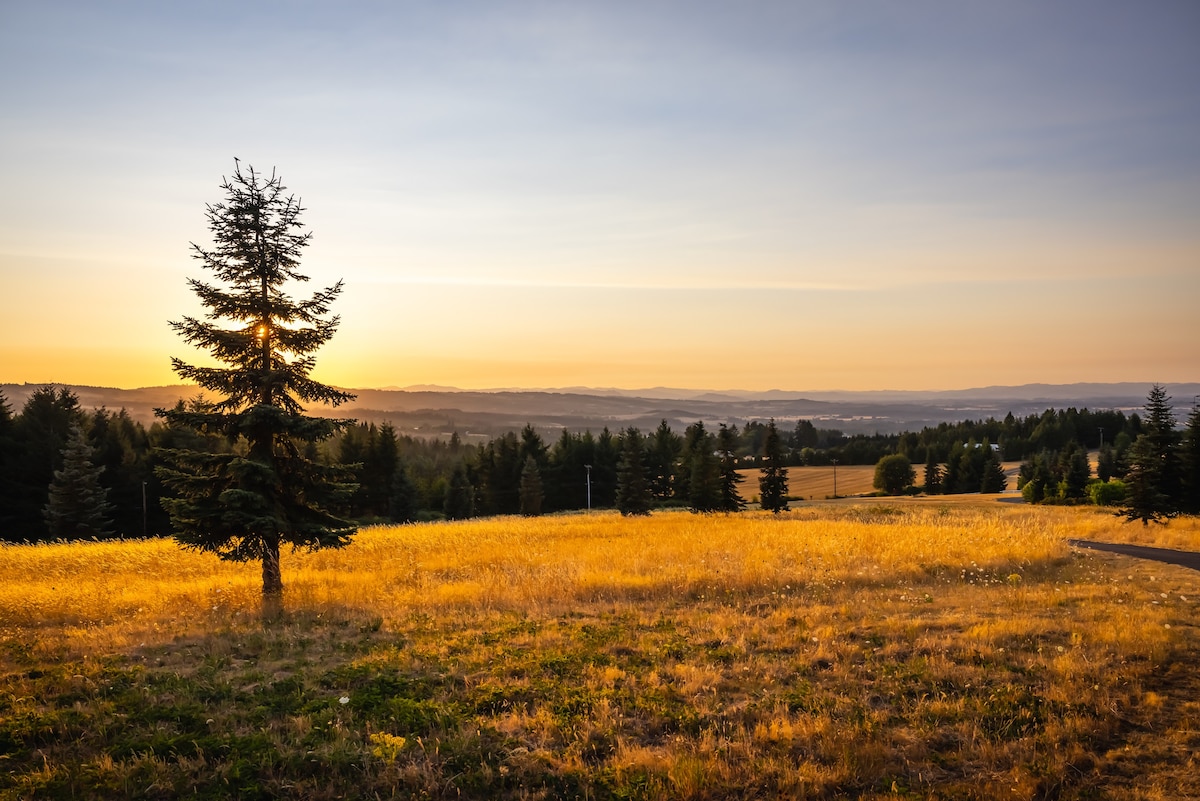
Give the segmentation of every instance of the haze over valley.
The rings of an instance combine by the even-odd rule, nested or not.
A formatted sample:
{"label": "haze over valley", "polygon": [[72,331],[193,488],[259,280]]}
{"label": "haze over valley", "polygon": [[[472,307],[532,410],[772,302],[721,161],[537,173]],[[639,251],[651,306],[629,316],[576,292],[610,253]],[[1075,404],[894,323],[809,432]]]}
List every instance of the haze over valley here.
{"label": "haze over valley", "polygon": [[[651,431],[663,419],[679,431],[696,421],[737,423],[774,418],[782,423],[803,419],[850,434],[896,433],[949,422],[1038,414],[1049,408],[1081,408],[1138,411],[1143,407],[1149,383],[1126,382],[1053,385],[1046,384],[933,391],[722,391],[657,387],[641,389],[586,388],[461,390],[449,387],[431,388],[351,389],[358,399],[335,410],[313,407],[314,413],[354,417],[365,423],[391,422],[400,432],[419,436],[448,438],[452,433],[478,441],[531,424],[546,433],[561,429],[598,432],[605,427],[615,431],[630,425]],[[133,389],[69,386],[84,408],[126,409],[133,418],[148,426],[154,420],[153,408],[166,408],[199,395],[195,387],[171,385]],[[1200,383],[1165,384],[1181,419],[1200,390]],[[0,391],[17,409],[40,384],[0,384]]]}

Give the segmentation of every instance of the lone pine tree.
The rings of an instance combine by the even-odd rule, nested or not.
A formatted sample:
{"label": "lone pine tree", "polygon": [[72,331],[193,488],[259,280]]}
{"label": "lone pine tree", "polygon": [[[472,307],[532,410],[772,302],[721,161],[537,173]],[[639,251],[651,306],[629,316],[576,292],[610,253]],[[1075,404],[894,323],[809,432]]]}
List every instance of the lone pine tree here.
{"label": "lone pine tree", "polygon": [[305,445],[325,439],[354,421],[304,415],[302,403],[341,404],[355,397],[308,378],[316,363],[312,353],[332,337],[340,320],[328,310],[342,288],[341,282],[298,301],[285,291],[287,283],[308,281],[298,270],[301,250],[310,243],[311,233],[302,232],[300,200],[288,194],[274,171],[269,178],[235,161],[234,178],[223,181],[224,202],[208,205],[206,217],[213,242],[211,250],[192,244],[193,254],[218,280],[214,285],[191,278],[188,283],[208,311],[204,320],[186,316],[170,325],[188,343],[207,351],[221,367],[195,366],[173,357],[174,372],[218,397],[210,404],[156,411],[169,425],[222,436],[242,444],[231,453],[211,453],[179,448],[161,451],[162,466],[156,471],[174,497],[163,499],[178,540],[187,548],[212,552],[229,561],[262,561],[263,596],[280,596],[283,588],[279,560],[281,543],[310,550],[347,545],[356,527],[335,512],[355,489],[345,468],[323,465],[305,457]]}

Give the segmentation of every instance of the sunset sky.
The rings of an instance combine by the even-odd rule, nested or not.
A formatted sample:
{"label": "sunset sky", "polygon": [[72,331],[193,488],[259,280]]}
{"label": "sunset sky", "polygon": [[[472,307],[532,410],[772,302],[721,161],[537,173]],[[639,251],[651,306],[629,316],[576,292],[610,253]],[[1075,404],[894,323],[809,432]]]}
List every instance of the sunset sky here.
{"label": "sunset sky", "polygon": [[57,2],[0,2],[0,382],[50,382],[131,387],[176,383],[168,358],[202,359],[171,332],[166,321],[201,311],[185,280],[209,277],[190,256],[189,242],[209,243],[204,214],[236,158],[279,175],[303,201],[313,239],[302,264],[316,288],[344,278],[340,331],[318,355],[316,378],[348,388],[436,384],[463,387],[699,387],[721,389],[946,389],[1035,382],[1200,380],[1200,2],[955,2]]}

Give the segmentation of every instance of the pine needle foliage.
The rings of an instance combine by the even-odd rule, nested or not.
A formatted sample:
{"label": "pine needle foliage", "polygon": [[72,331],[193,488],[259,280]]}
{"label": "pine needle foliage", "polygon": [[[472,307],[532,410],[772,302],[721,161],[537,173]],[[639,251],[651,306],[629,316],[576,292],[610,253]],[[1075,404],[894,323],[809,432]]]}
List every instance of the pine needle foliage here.
{"label": "pine needle foliage", "polygon": [[617,508],[623,516],[644,516],[650,514],[651,493],[645,467],[643,438],[636,427],[631,426],[623,433],[621,458],[618,465],[616,499]]}
{"label": "pine needle foliage", "polygon": [[262,561],[264,596],[282,593],[279,554],[281,544],[311,550],[348,545],[356,526],[335,513],[355,489],[347,469],[317,463],[305,457],[305,445],[325,439],[354,421],[304,415],[304,404],[339,405],[355,397],[309,378],[316,361],[312,353],[332,337],[340,320],[329,308],[342,289],[341,281],[299,301],[285,291],[290,283],[309,280],[299,269],[299,256],[312,237],[299,223],[303,208],[273,171],[269,178],[235,160],[233,177],[224,181],[225,202],[208,205],[206,216],[213,243],[211,249],[192,244],[193,257],[216,276],[214,284],[191,278],[188,284],[208,310],[204,320],[188,316],[169,324],[188,343],[208,352],[222,367],[195,366],[173,357],[174,372],[218,397],[210,404],[155,411],[172,426],[220,435],[237,444],[232,453],[210,453],[184,449],[163,450],[158,474],[174,497],[163,500],[179,541],[187,548],[211,552],[228,561]]}
{"label": "pine needle foliage", "polygon": [[100,475],[105,468],[94,465],[94,453],[81,426],[73,425],[63,454],[63,468],[54,472],[54,479],[49,488],[48,502],[44,510],[44,515],[51,538],[67,539],[104,538],[112,535],[111,513],[113,508],[107,499],[108,490],[100,483]]}
{"label": "pine needle foliage", "polygon": [[1128,523],[1140,519],[1145,527],[1151,522],[1164,524],[1178,514],[1180,475],[1177,463],[1177,448],[1179,440],[1169,396],[1161,385],[1154,384],[1148,395],[1143,421],[1144,433],[1138,436],[1130,450],[1128,471],[1125,477],[1126,503],[1116,514],[1125,518]]}
{"label": "pine needle foliage", "polygon": [[788,473],[785,463],[782,444],[774,419],[771,419],[768,424],[764,441],[759,483],[761,509],[778,514],[789,509],[787,497],[788,493]]}
{"label": "pine needle foliage", "polygon": [[720,510],[726,512],[740,512],[746,508],[746,503],[739,491],[739,486],[745,479],[737,470],[736,450],[737,446],[737,433],[735,428],[720,424],[717,437],[717,446],[720,457],[720,477],[721,495]]}

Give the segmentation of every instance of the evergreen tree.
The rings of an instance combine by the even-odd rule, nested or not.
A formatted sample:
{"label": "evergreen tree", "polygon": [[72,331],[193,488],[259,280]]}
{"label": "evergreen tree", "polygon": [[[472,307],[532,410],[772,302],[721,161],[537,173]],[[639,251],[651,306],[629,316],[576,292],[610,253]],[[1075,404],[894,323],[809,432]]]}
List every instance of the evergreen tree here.
{"label": "evergreen tree", "polygon": [[1181,500],[1179,505],[1181,510],[1190,514],[1200,514],[1200,404],[1194,404],[1189,415],[1180,448],[1181,488]]}
{"label": "evergreen tree", "polygon": [[685,430],[683,455],[677,490],[684,493],[683,498],[693,512],[706,513],[716,511],[721,506],[721,478],[719,461],[714,449],[713,437],[706,430],[702,421],[696,421]]}
{"label": "evergreen tree", "polygon": [[1059,471],[1062,477],[1059,488],[1059,494],[1064,500],[1073,501],[1078,501],[1087,497],[1087,485],[1090,478],[1090,466],[1088,462],[1086,451],[1077,442],[1070,442],[1059,455]]}
{"label": "evergreen tree", "polygon": [[112,508],[107,499],[107,490],[100,484],[100,474],[104,468],[97,468],[92,461],[94,455],[81,426],[75,425],[71,429],[63,455],[63,468],[54,472],[54,481],[50,484],[44,515],[51,538],[75,539],[108,537],[112,534],[110,517]]}
{"label": "evergreen tree", "polygon": [[711,452],[710,436],[706,430],[703,421],[698,421],[687,426],[684,432],[680,459],[676,470],[674,483],[675,497],[679,500],[691,505],[693,500],[692,481],[692,473],[696,463],[696,456],[706,450]]}
{"label": "evergreen tree", "polygon": [[480,484],[481,510],[482,514],[520,514],[520,493],[521,475],[524,464],[521,442],[515,432],[509,431],[491,440],[481,451],[478,464]]}
{"label": "evergreen tree", "polygon": [[468,476],[464,465],[460,462],[451,474],[446,493],[443,510],[447,519],[452,520],[466,519],[474,516],[474,488]]}
{"label": "evergreen tree", "polygon": [[959,493],[961,467],[965,454],[964,444],[956,438],[950,446],[942,475],[941,485],[943,494],[950,494]]}
{"label": "evergreen tree", "polygon": [[1007,478],[998,452],[985,440],[982,447],[983,455],[979,491],[985,494],[1002,493],[1007,487]]}
{"label": "evergreen tree", "polygon": [[654,497],[663,501],[670,499],[674,491],[675,464],[683,449],[683,440],[672,431],[667,421],[663,418],[652,436],[646,465],[651,491]]}
{"label": "evergreen tree", "polygon": [[616,504],[617,477],[618,467],[622,453],[622,443],[610,431],[606,425],[595,440],[592,476],[592,494],[594,507],[610,507]]}
{"label": "evergreen tree", "polygon": [[520,451],[523,465],[526,458],[532,457],[540,470],[547,462],[547,455],[548,449],[532,424],[527,423],[522,430],[520,438]]}
{"label": "evergreen tree", "polygon": [[312,550],[347,545],[356,528],[336,513],[354,491],[347,470],[304,459],[303,444],[328,438],[352,421],[304,415],[302,403],[340,405],[354,397],[312,380],[313,352],[332,337],[340,320],[328,310],[341,291],[341,282],[299,301],[285,292],[288,282],[304,282],[308,277],[299,272],[299,258],[312,234],[301,232],[301,205],[274,174],[269,178],[235,161],[234,179],[224,181],[225,202],[208,205],[206,217],[214,245],[209,250],[193,244],[194,257],[215,274],[218,285],[191,279],[188,284],[208,310],[205,320],[187,317],[170,325],[188,343],[208,351],[222,367],[195,366],[172,358],[176,374],[219,396],[209,411],[156,410],[170,425],[217,433],[246,442],[244,450],[224,455],[177,449],[164,451],[158,474],[175,497],[164,500],[178,539],[185,547],[211,552],[231,561],[261,560],[264,596],[279,598],[283,589],[279,558],[281,544]]}
{"label": "evergreen tree", "polygon": [[642,437],[638,428],[630,426],[624,433],[617,475],[616,506],[622,515],[629,516],[648,515],[650,511],[651,493],[647,479],[643,457],[644,446]]}
{"label": "evergreen tree", "polygon": [[1053,458],[1049,452],[1043,451],[1031,456],[1021,465],[1018,478],[1018,488],[1021,492],[1024,500],[1029,503],[1039,503],[1048,498],[1052,500],[1057,497],[1057,480],[1051,465]]}
{"label": "evergreen tree", "polygon": [[722,508],[722,479],[720,463],[717,456],[710,450],[701,449],[692,454],[689,472],[689,490],[688,505],[693,512],[702,513],[714,512]]}
{"label": "evergreen tree", "polygon": [[745,479],[737,470],[736,452],[737,448],[737,432],[735,428],[721,424],[717,436],[717,446],[720,457],[719,471],[720,475],[720,497],[719,510],[726,512],[740,512],[747,506],[745,500],[741,497],[738,487]]}
{"label": "evergreen tree", "polygon": [[4,534],[13,539],[36,540],[45,529],[44,509],[48,500],[48,491],[56,470],[60,468],[68,438],[73,427],[84,423],[84,414],[80,409],[77,396],[65,387],[44,386],[37,389],[28,397],[14,426],[14,448],[10,465],[12,485],[8,492],[9,503],[4,512],[10,523]]}
{"label": "evergreen tree", "polygon": [[806,448],[816,448],[818,445],[818,431],[810,420],[797,420],[793,435],[793,439],[792,446],[799,450]]}
{"label": "evergreen tree", "polygon": [[526,456],[520,479],[520,514],[530,517],[542,515],[543,489],[540,471],[535,457],[531,454]]}
{"label": "evergreen tree", "polygon": [[785,466],[782,443],[773,418],[767,424],[763,447],[759,484],[761,508],[776,513],[789,509],[787,498],[788,488],[788,472]]}
{"label": "evergreen tree", "polygon": [[398,456],[398,448],[395,429],[389,422],[385,422],[377,428],[373,423],[367,427],[367,437],[360,468],[357,473],[360,485],[361,513],[377,517],[387,515],[390,503],[390,497]]}
{"label": "evergreen tree", "polygon": [[924,489],[925,493],[930,494],[939,494],[942,489],[942,470],[940,465],[937,461],[932,449],[928,449],[928,453],[923,475]]}
{"label": "evergreen tree", "polygon": [[987,456],[985,449],[990,450],[986,441],[981,446],[971,439],[961,453],[954,490],[957,493],[968,493],[979,492],[982,485]]}
{"label": "evergreen tree", "polygon": [[594,453],[594,441],[589,432],[577,436],[565,429],[549,452],[549,470],[543,474],[545,489],[545,503],[548,508],[556,510],[586,508],[589,482],[587,466],[592,464]]}
{"label": "evergreen tree", "polygon": [[18,502],[16,475],[19,469],[15,435],[16,427],[11,407],[5,395],[0,391],[0,538],[16,530],[15,522],[13,513]]}
{"label": "evergreen tree", "polygon": [[1149,392],[1142,421],[1145,434],[1155,459],[1159,462],[1158,491],[1169,500],[1171,508],[1163,511],[1173,512],[1177,510],[1177,502],[1181,493],[1181,473],[1178,457],[1180,438],[1169,397],[1161,385],[1155,384]]}
{"label": "evergreen tree", "polygon": [[1127,522],[1140,519],[1146,527],[1150,522],[1165,523],[1174,515],[1174,504],[1161,490],[1162,463],[1151,440],[1143,433],[1137,437],[1130,449],[1129,458],[1129,468],[1123,480],[1125,485],[1124,505],[1115,514],[1125,517]]}
{"label": "evergreen tree", "polygon": [[[1123,479],[1128,469],[1129,463],[1129,455],[1133,442],[1133,435],[1123,430],[1117,436],[1112,444],[1113,456],[1112,478]],[[1137,418],[1136,414],[1132,417]]]}
{"label": "evergreen tree", "polygon": [[108,500],[113,506],[112,514],[113,528],[127,537],[148,534],[164,534],[169,532],[169,522],[158,501],[161,493],[150,462],[150,448],[149,437],[144,427],[132,418],[124,408],[114,414],[102,408],[94,412],[85,428],[88,439],[93,445],[93,463],[102,469],[101,482],[108,490]]}
{"label": "evergreen tree", "polygon": [[398,461],[393,476],[388,513],[391,520],[398,523],[408,523],[416,520],[418,509],[417,488],[409,477],[406,467],[403,463]]}
{"label": "evergreen tree", "polygon": [[1177,466],[1176,444],[1178,439],[1170,399],[1160,385],[1154,384],[1148,396],[1142,427],[1144,432],[1138,436],[1128,454],[1128,469],[1124,479],[1126,486],[1125,505],[1116,513],[1129,521],[1141,519],[1145,526],[1152,522],[1164,523],[1177,514],[1180,482],[1180,473]]}

